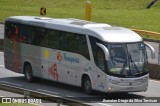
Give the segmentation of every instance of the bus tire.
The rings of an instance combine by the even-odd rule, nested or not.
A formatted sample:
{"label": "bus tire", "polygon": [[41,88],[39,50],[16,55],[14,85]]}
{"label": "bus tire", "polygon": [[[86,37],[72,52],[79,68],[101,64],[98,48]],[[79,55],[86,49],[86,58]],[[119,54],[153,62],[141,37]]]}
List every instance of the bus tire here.
{"label": "bus tire", "polygon": [[25,64],[24,68],[24,72],[26,81],[31,83],[32,81],[33,83],[33,77],[32,68],[30,64]]}
{"label": "bus tire", "polygon": [[92,88],[92,86],[90,78],[87,76],[85,78],[84,76],[83,84],[83,88],[85,92],[86,93],[90,95],[93,93]]}

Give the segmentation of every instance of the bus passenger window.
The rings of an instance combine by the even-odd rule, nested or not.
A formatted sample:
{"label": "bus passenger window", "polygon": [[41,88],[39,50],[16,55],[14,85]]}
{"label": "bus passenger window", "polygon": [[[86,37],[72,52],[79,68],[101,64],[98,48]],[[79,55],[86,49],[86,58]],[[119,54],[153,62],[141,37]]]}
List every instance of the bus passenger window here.
{"label": "bus passenger window", "polygon": [[59,43],[59,39],[60,31],[55,30],[51,29],[47,29],[46,32],[46,47],[56,49],[58,49]]}
{"label": "bus passenger window", "polygon": [[16,40],[17,42],[19,35],[20,34],[16,32],[16,28],[18,27],[17,24],[8,22],[6,22],[5,27],[6,37],[7,37],[12,40]]}
{"label": "bus passenger window", "polygon": [[83,35],[77,34],[77,39],[76,40],[78,47],[79,54],[83,55],[84,57],[90,60],[88,48],[86,37],[87,36]]}
{"label": "bus passenger window", "polygon": [[38,27],[34,29],[34,37],[32,43],[35,45],[40,46],[44,46],[42,47],[46,46],[45,42],[46,44],[45,40],[46,42],[45,33],[45,29],[41,28],[38,28]]}

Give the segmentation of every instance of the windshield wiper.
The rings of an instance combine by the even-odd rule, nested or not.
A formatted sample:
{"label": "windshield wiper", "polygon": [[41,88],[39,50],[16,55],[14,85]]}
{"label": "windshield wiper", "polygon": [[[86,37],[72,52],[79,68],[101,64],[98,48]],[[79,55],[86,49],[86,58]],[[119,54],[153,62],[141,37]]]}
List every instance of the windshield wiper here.
{"label": "windshield wiper", "polygon": [[[130,62],[134,64],[134,65],[138,71],[139,74],[141,74],[141,73],[134,61],[133,61],[132,57],[130,53],[127,54],[129,54],[129,58]],[[129,65],[130,65],[130,64],[129,63]],[[131,66],[130,67],[131,69]]]}

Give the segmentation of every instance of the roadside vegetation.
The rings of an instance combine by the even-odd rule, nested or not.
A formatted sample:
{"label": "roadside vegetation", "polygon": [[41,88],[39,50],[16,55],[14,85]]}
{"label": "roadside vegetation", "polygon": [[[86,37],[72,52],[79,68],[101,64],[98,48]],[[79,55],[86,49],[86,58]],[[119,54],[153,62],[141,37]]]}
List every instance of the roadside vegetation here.
{"label": "roadside vegetation", "polygon": [[[106,23],[116,26],[122,26],[124,27],[151,31],[160,32],[160,11],[159,13],[160,7],[160,1],[153,7],[150,9],[145,9],[145,8],[151,0],[91,0],[92,2],[92,21]],[[10,16],[21,15],[29,15],[40,16],[40,8],[42,7],[46,7],[47,9],[47,15],[45,16],[56,18],[75,18],[84,19],[85,15],[85,1],[87,0],[0,0],[0,8],[1,12],[0,15],[0,20],[3,21],[8,17]]]}

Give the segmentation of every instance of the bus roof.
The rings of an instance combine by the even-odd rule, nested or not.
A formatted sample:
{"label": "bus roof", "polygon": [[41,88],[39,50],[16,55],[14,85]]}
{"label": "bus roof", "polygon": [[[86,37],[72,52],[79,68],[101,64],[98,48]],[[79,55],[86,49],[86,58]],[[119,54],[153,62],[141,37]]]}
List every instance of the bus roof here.
{"label": "bus roof", "polygon": [[70,18],[64,19],[52,18],[46,17],[28,16],[10,16],[6,21],[16,22],[19,23],[35,26],[43,27],[47,28],[54,29],[71,32],[77,33],[84,34],[88,35],[93,36],[105,42],[116,43],[123,43],[134,42],[138,42],[142,41],[142,39],[138,34],[134,32],[129,29],[125,28],[112,26],[108,24],[98,23],[88,21],[77,19]]}

